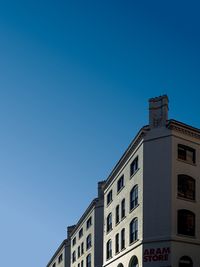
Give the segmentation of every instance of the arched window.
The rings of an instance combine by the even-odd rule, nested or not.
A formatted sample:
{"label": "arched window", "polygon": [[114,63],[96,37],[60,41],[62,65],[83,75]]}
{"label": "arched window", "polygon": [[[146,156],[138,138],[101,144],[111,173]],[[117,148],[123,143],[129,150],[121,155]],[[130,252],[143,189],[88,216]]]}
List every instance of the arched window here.
{"label": "arched window", "polygon": [[138,187],[139,186],[135,185],[130,192],[130,211],[138,205]]}
{"label": "arched window", "polygon": [[188,210],[182,209],[183,210],[178,210],[178,234],[188,235],[189,236],[195,236],[195,214],[192,212]]}
{"label": "arched window", "polygon": [[86,267],[91,267],[91,254],[87,254],[89,255],[86,257]]}
{"label": "arched window", "polygon": [[109,232],[112,228],[112,213],[110,213],[107,217],[107,232]]}
{"label": "arched window", "polygon": [[88,249],[92,246],[91,235],[92,234],[89,234],[86,239],[86,249]]}
{"label": "arched window", "polygon": [[136,256],[133,256],[130,261],[129,263],[129,267],[139,267],[139,265],[138,260]]}
{"label": "arched window", "polygon": [[124,227],[121,231],[121,250],[125,248],[125,229]]}
{"label": "arched window", "polygon": [[119,251],[119,234],[118,232],[115,236],[115,253],[117,254]]}
{"label": "arched window", "polygon": [[122,220],[125,216],[125,200],[124,198],[121,202],[121,218]]}
{"label": "arched window", "polygon": [[119,205],[116,206],[115,215],[115,223],[118,224],[119,222]]}
{"label": "arched window", "polygon": [[122,263],[118,264],[118,266],[116,267],[124,267]]}
{"label": "arched window", "polygon": [[178,175],[178,197],[179,197],[191,200],[195,200],[195,179],[187,175],[180,174],[182,175]]}
{"label": "arched window", "polygon": [[187,256],[184,256],[180,258],[179,263],[179,267],[193,267],[193,263],[191,258]]}
{"label": "arched window", "polygon": [[130,241],[130,244],[137,240],[138,238],[138,220],[139,219],[135,218],[131,221],[130,226],[130,233],[129,237]]}
{"label": "arched window", "polygon": [[112,243],[111,239],[109,240],[108,241],[106,245],[106,258],[108,259],[112,257]]}

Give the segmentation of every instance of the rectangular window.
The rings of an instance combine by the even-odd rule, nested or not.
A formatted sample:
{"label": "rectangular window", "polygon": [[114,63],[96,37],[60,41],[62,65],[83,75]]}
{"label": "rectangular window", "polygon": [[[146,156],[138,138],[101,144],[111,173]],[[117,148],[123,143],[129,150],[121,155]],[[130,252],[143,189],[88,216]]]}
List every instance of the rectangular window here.
{"label": "rectangular window", "polygon": [[125,248],[125,230],[124,227],[121,231],[121,250]]}
{"label": "rectangular window", "polygon": [[109,205],[112,200],[112,189],[107,195],[107,205]]}
{"label": "rectangular window", "polygon": [[75,250],[72,254],[72,262],[74,263],[76,260],[76,252]]}
{"label": "rectangular window", "polygon": [[90,228],[91,224],[92,226],[92,218],[90,217],[87,221],[86,223],[86,227],[87,229]]}
{"label": "rectangular window", "polygon": [[122,220],[125,216],[125,199],[123,199],[121,203],[121,218]]}
{"label": "rectangular window", "polygon": [[115,215],[116,217],[115,216],[116,222],[117,225],[119,222],[119,205],[117,205],[116,209],[116,213]]}
{"label": "rectangular window", "polygon": [[83,235],[83,228],[81,228],[79,232],[79,240]]}
{"label": "rectangular window", "polygon": [[133,161],[130,166],[130,178],[138,169],[138,155]]}
{"label": "rectangular window", "polygon": [[73,247],[76,243],[76,237],[74,237],[74,239],[72,241]]}
{"label": "rectangular window", "polygon": [[116,234],[115,239],[115,253],[118,253],[119,251],[119,234]]}
{"label": "rectangular window", "polygon": [[124,175],[122,175],[117,182],[117,192],[119,192],[124,186]]}
{"label": "rectangular window", "polygon": [[80,256],[80,245],[78,248],[78,259]]}
{"label": "rectangular window", "polygon": [[106,221],[107,219],[107,232],[111,231],[112,229],[112,213],[110,213],[107,217]]}
{"label": "rectangular window", "polygon": [[196,160],[196,156],[195,149],[192,148],[181,144],[178,144],[178,159],[180,159],[185,161],[189,163],[195,164]]}
{"label": "rectangular window", "polygon": [[63,259],[63,254],[61,254],[58,258],[58,263],[60,263]]}
{"label": "rectangular window", "polygon": [[81,255],[84,254],[84,243],[82,241],[81,246]]}

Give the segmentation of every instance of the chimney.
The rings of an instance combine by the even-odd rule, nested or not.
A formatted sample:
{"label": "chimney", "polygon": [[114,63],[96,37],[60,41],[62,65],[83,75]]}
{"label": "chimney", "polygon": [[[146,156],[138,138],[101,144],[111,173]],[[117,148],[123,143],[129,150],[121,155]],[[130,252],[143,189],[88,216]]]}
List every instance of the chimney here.
{"label": "chimney", "polygon": [[76,225],[71,225],[73,226],[68,226],[67,229],[67,238],[70,238],[71,234],[74,229]]}
{"label": "chimney", "polygon": [[105,183],[105,181],[102,181],[98,182],[98,198],[102,199],[103,197],[103,191]]}
{"label": "chimney", "polygon": [[168,119],[168,101],[169,103],[168,96],[166,95],[162,95],[164,96],[161,96],[149,99],[149,122],[150,128],[156,128],[166,126],[166,122]]}

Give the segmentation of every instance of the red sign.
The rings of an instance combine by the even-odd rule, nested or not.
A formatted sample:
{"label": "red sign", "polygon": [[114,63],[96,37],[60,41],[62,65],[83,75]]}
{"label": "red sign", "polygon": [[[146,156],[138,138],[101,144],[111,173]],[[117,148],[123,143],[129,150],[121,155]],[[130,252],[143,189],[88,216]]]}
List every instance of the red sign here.
{"label": "red sign", "polygon": [[153,249],[155,248],[146,249],[144,250],[143,259],[144,262],[148,262],[163,261],[167,261],[169,257],[170,252],[170,248],[168,247],[166,248],[159,248]]}

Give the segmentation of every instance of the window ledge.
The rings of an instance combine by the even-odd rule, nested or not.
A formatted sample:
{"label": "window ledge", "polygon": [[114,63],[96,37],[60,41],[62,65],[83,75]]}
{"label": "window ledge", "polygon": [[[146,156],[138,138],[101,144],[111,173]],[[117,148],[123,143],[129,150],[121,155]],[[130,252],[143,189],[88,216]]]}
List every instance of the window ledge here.
{"label": "window ledge", "polygon": [[194,166],[197,166],[197,164],[186,160],[184,160],[177,158],[177,162],[178,161]]}
{"label": "window ledge", "polygon": [[131,246],[137,242],[138,241],[140,240],[138,239],[135,240],[129,244]]}
{"label": "window ledge", "polygon": [[108,208],[113,201],[113,198],[107,205]]}
{"label": "window ledge", "polygon": [[129,211],[129,213],[132,213],[139,205],[138,203],[136,206]]}
{"label": "window ledge", "polygon": [[117,195],[122,191],[125,186],[124,185],[119,189],[121,190],[117,191]]}
{"label": "window ledge", "polygon": [[117,226],[120,224],[120,220],[114,225]]}
{"label": "window ledge", "polygon": [[121,221],[122,221],[126,218],[126,214],[122,219],[121,217]]}
{"label": "window ledge", "polygon": [[196,239],[196,238],[195,234],[194,236],[190,235],[179,234],[178,232],[177,236],[179,237],[186,238]]}
{"label": "window ledge", "polygon": [[134,175],[135,177],[135,175],[140,169],[139,167],[130,177],[131,180]]}
{"label": "window ledge", "polygon": [[112,228],[110,229],[105,233],[108,234],[114,229]]}
{"label": "window ledge", "polygon": [[178,196],[177,195],[177,199],[184,200],[192,203],[196,203],[196,200],[194,200],[182,197]]}

